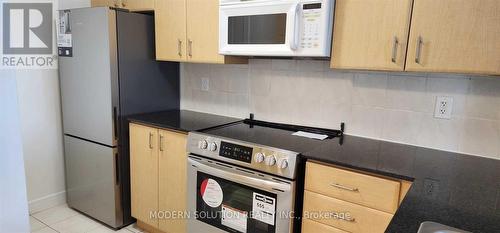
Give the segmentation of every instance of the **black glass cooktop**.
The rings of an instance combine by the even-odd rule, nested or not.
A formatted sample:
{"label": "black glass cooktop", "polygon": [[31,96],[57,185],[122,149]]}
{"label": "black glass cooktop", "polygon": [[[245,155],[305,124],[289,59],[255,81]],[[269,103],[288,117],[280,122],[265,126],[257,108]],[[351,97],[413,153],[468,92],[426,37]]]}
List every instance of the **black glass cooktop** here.
{"label": "black glass cooktop", "polygon": [[216,136],[239,140],[245,142],[258,144],[292,151],[297,153],[301,153],[309,151],[320,145],[323,141],[317,139],[313,139],[292,135],[294,133],[298,131],[303,131],[329,135],[329,138],[325,139],[326,140],[342,135],[341,131],[300,126],[288,125],[259,121],[256,121],[247,119],[245,121],[217,128],[203,131],[202,132]]}

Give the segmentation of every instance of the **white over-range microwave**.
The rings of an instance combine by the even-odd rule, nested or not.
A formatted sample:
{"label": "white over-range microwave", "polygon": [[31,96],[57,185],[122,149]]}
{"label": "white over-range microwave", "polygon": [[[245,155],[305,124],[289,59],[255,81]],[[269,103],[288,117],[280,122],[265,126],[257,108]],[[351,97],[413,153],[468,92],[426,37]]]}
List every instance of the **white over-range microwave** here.
{"label": "white over-range microwave", "polygon": [[260,56],[310,57],[330,57],[332,40],[332,32],[334,5],[334,0],[221,0],[219,11],[219,53],[225,55]]}

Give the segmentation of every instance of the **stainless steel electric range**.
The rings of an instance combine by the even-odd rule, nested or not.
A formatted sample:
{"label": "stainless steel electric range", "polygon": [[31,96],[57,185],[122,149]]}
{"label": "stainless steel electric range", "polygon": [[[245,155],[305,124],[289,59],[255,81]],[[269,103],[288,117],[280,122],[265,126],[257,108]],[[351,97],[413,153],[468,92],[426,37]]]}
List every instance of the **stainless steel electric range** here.
{"label": "stainless steel electric range", "polygon": [[329,137],[342,136],[342,131],[256,121],[251,118],[240,122],[200,132],[190,132],[188,138],[188,211],[193,214],[188,223],[188,233],[197,233],[245,232],[254,233],[285,233],[294,232],[294,228],[298,228],[301,209],[297,202],[301,200],[300,190],[303,184],[297,177],[302,173],[300,152],[311,149],[321,141],[292,135],[295,131],[301,131],[325,134]]}

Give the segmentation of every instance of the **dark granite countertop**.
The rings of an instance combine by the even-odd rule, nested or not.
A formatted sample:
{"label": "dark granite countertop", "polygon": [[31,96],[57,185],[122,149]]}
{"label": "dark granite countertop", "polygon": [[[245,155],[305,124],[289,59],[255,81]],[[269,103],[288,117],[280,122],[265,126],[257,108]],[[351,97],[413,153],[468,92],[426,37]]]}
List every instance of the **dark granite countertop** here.
{"label": "dark granite countertop", "polygon": [[241,119],[210,114],[192,111],[184,110],[170,110],[168,111],[156,112],[129,116],[128,118],[130,122],[140,123],[153,126],[160,128],[169,129],[186,132],[203,130],[217,126],[223,125],[235,122],[241,121]]}
{"label": "dark granite countertop", "polygon": [[395,143],[345,135],[341,146],[338,138],[325,140],[322,146],[302,154],[308,159],[314,160],[392,177],[410,180],[413,184],[391,222],[386,232],[397,233],[416,233],[421,223],[425,221],[432,221],[468,231],[489,233],[500,232],[500,160],[491,159]]}

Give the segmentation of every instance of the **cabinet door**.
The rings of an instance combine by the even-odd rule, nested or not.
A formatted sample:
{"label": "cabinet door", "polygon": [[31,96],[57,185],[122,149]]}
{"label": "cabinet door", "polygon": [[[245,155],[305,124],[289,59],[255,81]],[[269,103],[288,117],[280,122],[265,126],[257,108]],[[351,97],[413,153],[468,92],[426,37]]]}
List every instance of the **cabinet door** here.
{"label": "cabinet door", "polygon": [[411,9],[413,0],[337,0],[335,13],[331,68],[354,69],[390,70],[399,71],[404,70]]}
{"label": "cabinet door", "polygon": [[121,0],[121,7],[128,9],[131,11],[152,11],[154,8],[154,0]]}
{"label": "cabinet door", "polygon": [[186,61],[187,56],[186,51],[187,46],[186,39],[186,0],[155,0],[155,20],[156,52],[156,56],[157,60],[172,61]]}
{"label": "cabinet door", "polygon": [[[159,169],[159,209],[168,213],[184,213],[187,209],[186,203],[187,193],[186,172],[187,174],[187,154],[186,150],[187,138],[187,134],[170,131],[160,130],[159,132],[160,136]],[[175,219],[161,219],[159,225],[160,230],[167,232],[182,233],[186,232],[186,221],[182,218],[177,218]]]}
{"label": "cabinet door", "polygon": [[155,218],[150,218],[150,212],[158,210],[158,130],[153,128],[135,124],[130,124],[130,163],[131,185],[131,208],[132,216],[141,221],[151,226],[158,227],[158,220]]}
{"label": "cabinet door", "polygon": [[406,68],[409,71],[420,71],[466,73],[500,74],[500,0],[415,0],[413,11]]}
{"label": "cabinet door", "polygon": [[195,62],[199,62],[224,63],[224,56],[218,54],[219,40],[219,0],[187,0],[187,22],[188,56],[188,60]]}

